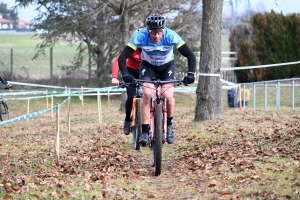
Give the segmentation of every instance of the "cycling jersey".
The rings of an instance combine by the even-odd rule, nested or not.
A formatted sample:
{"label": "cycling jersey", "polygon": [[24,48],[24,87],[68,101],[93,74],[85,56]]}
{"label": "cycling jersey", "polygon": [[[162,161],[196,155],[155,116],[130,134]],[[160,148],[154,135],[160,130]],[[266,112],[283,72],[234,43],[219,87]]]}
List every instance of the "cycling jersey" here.
{"label": "cycling jersey", "polygon": [[[141,49],[136,49],[136,50],[126,61],[126,65],[129,69],[130,68],[138,70],[140,69],[140,63],[142,59],[141,54]],[[119,67],[118,62],[118,57],[113,61],[112,70],[112,78],[117,78],[118,76],[118,71]]]}
{"label": "cycling jersey", "polygon": [[135,33],[128,44],[128,46],[135,50],[139,47],[143,48],[142,55],[142,59],[148,62],[153,65],[158,66],[160,66],[173,60],[174,56],[173,47],[179,48],[186,43],[182,40],[182,39],[177,33],[172,30],[168,28],[165,28],[161,41],[157,44],[153,43],[153,42],[147,30],[147,28],[144,28],[139,31]]}

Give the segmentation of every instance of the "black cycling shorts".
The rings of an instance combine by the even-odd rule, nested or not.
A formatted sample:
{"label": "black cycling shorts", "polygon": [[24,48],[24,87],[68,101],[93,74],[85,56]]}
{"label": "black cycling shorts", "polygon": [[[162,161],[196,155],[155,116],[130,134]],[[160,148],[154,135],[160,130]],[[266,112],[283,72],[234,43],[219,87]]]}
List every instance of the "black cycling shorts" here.
{"label": "black cycling shorts", "polygon": [[146,80],[150,80],[153,78],[159,79],[163,81],[174,80],[175,74],[175,70],[176,64],[175,66],[175,61],[173,60],[165,64],[160,66],[156,66],[151,64],[146,61],[142,60],[140,70],[140,79]]}

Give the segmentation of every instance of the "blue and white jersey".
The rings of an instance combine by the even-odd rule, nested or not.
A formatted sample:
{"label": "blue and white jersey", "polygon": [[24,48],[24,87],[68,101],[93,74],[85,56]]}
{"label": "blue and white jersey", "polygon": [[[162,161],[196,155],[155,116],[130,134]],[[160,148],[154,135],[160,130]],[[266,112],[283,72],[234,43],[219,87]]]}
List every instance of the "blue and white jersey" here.
{"label": "blue and white jersey", "polygon": [[128,46],[135,50],[139,47],[143,48],[142,49],[142,59],[148,62],[153,65],[158,66],[160,66],[173,60],[174,56],[173,47],[179,48],[180,47],[185,43],[179,35],[171,29],[165,28],[161,41],[157,44],[153,43],[153,42],[147,30],[147,28],[144,28],[139,31],[135,33],[128,44]]}

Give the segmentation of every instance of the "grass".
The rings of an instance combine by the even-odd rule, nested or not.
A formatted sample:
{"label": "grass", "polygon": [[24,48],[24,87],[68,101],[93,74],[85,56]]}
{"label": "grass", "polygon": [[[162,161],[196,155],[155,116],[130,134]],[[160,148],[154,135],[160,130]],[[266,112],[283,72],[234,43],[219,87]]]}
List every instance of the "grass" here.
{"label": "grass", "polygon": [[[224,100],[222,108],[222,119],[198,122],[193,121],[195,94],[181,94],[175,93],[176,103],[174,125],[177,135],[177,141],[172,145],[163,145],[163,171],[161,176],[153,178],[153,169],[151,165],[151,153],[149,148],[143,148],[139,151],[134,151],[132,147],[132,136],[126,136],[122,134],[122,125],[125,114],[118,111],[121,98],[117,96],[111,96],[110,108],[106,97],[102,97],[103,123],[98,122],[97,102],[95,97],[84,97],[84,107],[78,98],[72,96],[71,107],[71,133],[68,132],[67,109],[67,103],[60,107],[61,157],[60,165],[56,166],[53,146],[56,136],[56,122],[49,112],[30,119],[0,126],[2,138],[0,145],[0,198],[9,195],[14,199],[156,199],[297,199],[300,183],[298,148],[300,127],[298,109],[294,111],[283,108],[279,110],[273,109],[265,111],[261,109],[254,110],[250,108],[242,110],[226,107]],[[27,101],[8,101],[12,116],[18,116],[27,113]],[[37,99],[31,102],[31,111],[45,108],[46,100]],[[64,98],[54,98],[55,103],[63,102]],[[10,184],[4,184],[6,179]]]}
{"label": "grass", "polygon": [[[8,35],[0,34],[0,64],[2,69],[10,70],[11,62],[11,52],[12,50],[14,72],[18,74],[26,75],[27,74],[31,77],[38,77],[43,78],[43,76],[49,76],[50,72],[49,70],[50,66],[50,48],[46,49],[45,56],[41,56],[36,60],[32,60],[36,51],[36,45],[42,41],[38,39],[34,39],[32,34],[18,35]],[[69,65],[73,58],[76,52],[76,46],[71,46],[65,43],[61,43],[53,48],[53,73],[60,75],[60,70],[59,65]]]}

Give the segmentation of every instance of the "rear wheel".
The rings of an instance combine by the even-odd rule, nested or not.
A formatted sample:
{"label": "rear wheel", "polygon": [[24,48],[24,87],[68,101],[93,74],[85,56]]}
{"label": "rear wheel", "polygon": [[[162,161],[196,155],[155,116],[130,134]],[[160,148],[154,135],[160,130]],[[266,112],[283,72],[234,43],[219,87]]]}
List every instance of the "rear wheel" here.
{"label": "rear wheel", "polygon": [[8,107],[6,103],[5,102],[1,102],[0,105],[0,119],[1,121],[5,120],[9,120],[10,119],[10,115]]}
{"label": "rear wheel", "polygon": [[141,110],[140,103],[141,105],[141,100],[137,100],[136,102],[136,106],[135,121],[135,126],[133,128],[133,139],[134,149],[139,151],[140,147],[139,139],[142,133],[141,134],[142,130],[141,119],[141,115],[140,108]]}
{"label": "rear wheel", "polygon": [[154,172],[155,176],[157,176],[161,174],[162,158],[162,148],[163,122],[163,115],[162,106],[161,104],[157,104],[155,110],[154,122],[155,127],[154,134],[154,139],[152,142],[153,157],[154,163]]}

